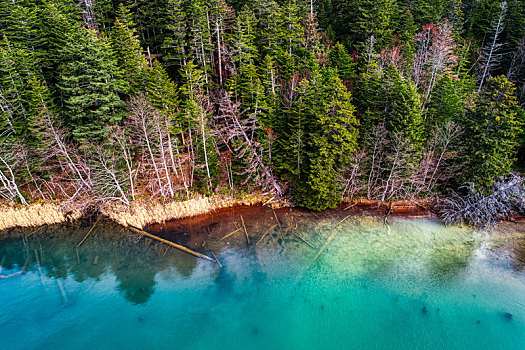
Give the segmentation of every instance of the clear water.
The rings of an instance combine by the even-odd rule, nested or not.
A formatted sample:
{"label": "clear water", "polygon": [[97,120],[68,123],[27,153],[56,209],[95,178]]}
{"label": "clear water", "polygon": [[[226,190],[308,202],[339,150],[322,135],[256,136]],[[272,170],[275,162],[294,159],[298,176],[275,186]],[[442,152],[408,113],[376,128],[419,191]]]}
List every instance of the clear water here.
{"label": "clear water", "polygon": [[4,238],[0,243],[0,255],[3,277],[20,271],[25,264],[25,273],[0,279],[0,349],[355,349],[525,349],[525,275],[522,270],[524,224],[504,225],[491,235],[455,227],[446,228],[428,219],[393,219],[389,229],[379,220],[369,217],[350,219],[339,226],[339,233],[315,263],[313,258],[338,221],[334,218],[300,224],[295,232],[313,245],[315,249],[291,237],[282,242],[276,229],[257,245],[215,243],[214,250],[223,266],[194,258],[132,235],[110,225],[101,227],[78,250],[74,248],[85,233],[85,229],[48,229],[29,238]]}

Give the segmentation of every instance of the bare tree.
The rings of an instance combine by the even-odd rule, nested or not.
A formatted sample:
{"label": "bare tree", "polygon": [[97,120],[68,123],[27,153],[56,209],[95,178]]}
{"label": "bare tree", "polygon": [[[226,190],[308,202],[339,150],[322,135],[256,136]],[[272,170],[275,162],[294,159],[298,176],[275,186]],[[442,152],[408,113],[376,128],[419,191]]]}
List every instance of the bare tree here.
{"label": "bare tree", "polygon": [[[18,198],[23,205],[29,205],[23,196],[18,187],[12,164],[9,164],[4,153],[0,158],[0,182],[2,186],[0,189],[0,195],[6,199],[11,200]],[[3,147],[7,146],[4,143]]]}
{"label": "bare tree", "polygon": [[453,67],[457,65],[457,57],[455,53],[456,45],[453,35],[453,29],[449,22],[445,21],[437,24],[429,24],[424,26],[422,32],[417,35],[415,39],[418,43],[418,50],[414,61],[413,70],[414,80],[417,87],[424,91],[424,102],[429,101],[434,87],[436,83],[442,76],[451,71]]}
{"label": "bare tree", "polygon": [[106,146],[98,145],[95,151],[92,155],[93,171],[94,188],[97,194],[101,197],[102,201],[111,200],[117,200],[129,206],[129,201],[124,190],[125,182],[127,178],[126,174],[123,174],[120,164],[122,158],[117,155],[114,150]]}
{"label": "bare tree", "polygon": [[259,126],[253,114],[246,116],[241,120],[240,116],[239,107],[240,103],[232,103],[229,94],[223,90],[220,97],[219,110],[219,114],[216,119],[219,136],[225,143],[235,151],[235,156],[239,159],[245,160],[246,168],[245,172],[248,176],[247,180],[253,177],[256,182],[263,186],[270,183],[280,197],[284,193],[269,168],[265,165],[262,156],[262,145],[256,139],[256,132]]}
{"label": "bare tree", "polygon": [[[130,117],[128,122],[132,124],[130,127],[134,132],[137,141],[143,145],[146,149],[147,155],[149,158],[149,164],[153,169],[156,181],[158,186],[157,189],[164,198],[165,194],[164,185],[162,181],[156,154],[154,152],[154,147],[153,143],[156,136],[154,129],[155,129],[154,120],[156,116],[156,112],[151,107],[145,96],[141,96],[133,97],[130,101]],[[157,191],[153,188],[152,188],[153,195]]]}
{"label": "bare tree", "polygon": [[504,29],[507,9],[507,2],[503,1],[500,5],[500,11],[496,19],[492,25],[492,40],[488,44],[483,47],[483,57],[481,67],[482,72],[480,78],[480,83],[478,88],[478,92],[480,92],[485,81],[490,72],[496,68],[500,64],[501,56],[499,52],[503,44],[498,41],[499,38]]}
{"label": "bare tree", "polygon": [[132,200],[136,200],[135,187],[134,174],[136,173],[136,169],[134,169],[134,164],[132,152],[132,143],[130,138],[122,127],[116,126],[110,136],[110,140],[112,140],[118,147],[120,151],[120,155],[125,162],[131,195]]}
{"label": "bare tree", "polygon": [[466,224],[481,227],[495,226],[499,222],[507,219],[516,214],[525,215],[525,191],[524,178],[516,174],[511,174],[497,180],[487,193],[481,192],[474,188],[472,183],[467,184],[460,189],[463,194],[452,191],[448,197],[438,203],[439,214],[442,221],[446,224]]}

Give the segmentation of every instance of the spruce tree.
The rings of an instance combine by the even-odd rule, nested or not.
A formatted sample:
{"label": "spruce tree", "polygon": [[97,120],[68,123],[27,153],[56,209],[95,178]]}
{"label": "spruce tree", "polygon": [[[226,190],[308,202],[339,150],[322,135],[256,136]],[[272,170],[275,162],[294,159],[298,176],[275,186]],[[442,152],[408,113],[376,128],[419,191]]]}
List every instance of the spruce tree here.
{"label": "spruce tree", "polygon": [[465,138],[465,152],[466,168],[462,178],[463,182],[472,182],[482,190],[488,189],[496,178],[509,173],[515,160],[516,150],[519,145],[517,137],[522,131],[522,125],[518,119],[518,115],[522,113],[515,96],[515,87],[503,76],[498,76],[489,79],[475,99],[473,108],[469,108],[464,118]]}
{"label": "spruce tree", "polygon": [[130,17],[129,12],[121,3],[117,17],[111,31],[110,42],[113,55],[116,62],[125,81],[129,83],[132,90],[138,90],[143,86],[145,77],[145,71],[147,64],[145,59],[142,54],[142,50],[133,30],[133,23]]}
{"label": "spruce tree", "polygon": [[63,115],[66,126],[72,130],[73,137],[76,141],[87,145],[90,140],[101,141],[108,135],[107,127],[121,120],[124,104],[120,97],[125,90],[125,83],[119,79],[121,74],[111,52],[110,46],[105,37],[97,37],[96,33],[87,29],[80,28],[68,41],[60,52],[62,60],[58,86],[61,101],[63,105]]}
{"label": "spruce tree", "polygon": [[339,181],[345,166],[349,164],[352,152],[357,149],[357,127],[358,123],[354,115],[355,109],[351,103],[351,97],[334,70],[326,69],[321,69],[319,73],[315,73],[309,80],[303,80],[298,88],[299,98],[288,115],[287,132],[283,131],[281,142],[282,151],[288,155],[281,165],[281,169],[294,179],[297,204],[312,210],[322,210],[328,208],[333,208],[341,201],[341,187]]}

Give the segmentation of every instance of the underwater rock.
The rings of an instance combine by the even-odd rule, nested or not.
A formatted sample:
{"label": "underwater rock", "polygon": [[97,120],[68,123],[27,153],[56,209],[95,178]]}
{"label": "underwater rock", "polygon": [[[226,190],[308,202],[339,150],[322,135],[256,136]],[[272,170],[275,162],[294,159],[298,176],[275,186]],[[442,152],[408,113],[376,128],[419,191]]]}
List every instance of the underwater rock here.
{"label": "underwater rock", "polygon": [[513,319],[513,314],[509,313],[510,312],[505,312],[504,315],[505,319],[509,320],[509,321]]}

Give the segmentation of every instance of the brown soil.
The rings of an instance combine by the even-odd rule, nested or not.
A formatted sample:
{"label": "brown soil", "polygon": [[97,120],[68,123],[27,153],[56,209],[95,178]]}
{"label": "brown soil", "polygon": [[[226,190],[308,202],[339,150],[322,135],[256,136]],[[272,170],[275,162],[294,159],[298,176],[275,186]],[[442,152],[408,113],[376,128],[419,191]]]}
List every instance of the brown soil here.
{"label": "brown soil", "polygon": [[[236,233],[224,240],[226,244],[232,243],[239,244],[247,243],[242,225],[241,216],[244,221],[251,242],[258,240],[260,234],[274,225],[280,225],[283,231],[290,227],[305,224],[307,221],[329,219],[337,220],[349,216],[369,215],[383,217],[388,213],[389,216],[402,217],[432,217],[430,201],[411,202],[407,201],[394,202],[390,205],[391,211],[387,204],[376,201],[361,201],[353,203],[342,203],[338,209],[315,212],[297,208],[285,208],[273,209],[262,205],[248,206],[237,206],[218,209],[209,213],[146,226],[145,231],[193,249],[207,249],[206,245],[212,242],[217,242],[228,234],[238,230]],[[277,227],[273,231],[276,235],[281,228]],[[279,222],[274,218],[277,217]]]}

